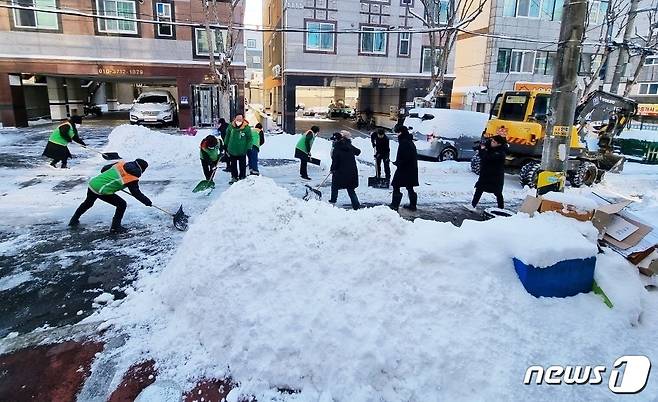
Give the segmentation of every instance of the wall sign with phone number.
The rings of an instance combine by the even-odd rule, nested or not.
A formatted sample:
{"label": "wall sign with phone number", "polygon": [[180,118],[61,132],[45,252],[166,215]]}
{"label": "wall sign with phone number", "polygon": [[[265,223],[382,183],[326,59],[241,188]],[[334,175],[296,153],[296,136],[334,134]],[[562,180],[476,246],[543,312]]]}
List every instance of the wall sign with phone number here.
{"label": "wall sign with phone number", "polygon": [[103,75],[109,75],[113,76],[124,75],[139,76],[144,75],[144,70],[140,68],[121,67],[103,66],[98,66],[98,74]]}

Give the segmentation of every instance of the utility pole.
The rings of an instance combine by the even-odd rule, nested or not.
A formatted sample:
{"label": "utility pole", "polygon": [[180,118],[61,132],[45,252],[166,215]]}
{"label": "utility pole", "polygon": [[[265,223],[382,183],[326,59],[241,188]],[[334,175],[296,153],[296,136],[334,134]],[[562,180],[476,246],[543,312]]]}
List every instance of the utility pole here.
{"label": "utility pole", "polygon": [[551,102],[542,154],[541,171],[538,178],[537,191],[539,195],[552,191],[563,191],[570,149],[571,134],[573,125],[577,100],[577,74],[585,28],[585,22],[588,9],[588,2],[583,0],[566,0],[564,6],[556,62],[556,68],[553,79]]}
{"label": "utility pole", "polygon": [[639,0],[631,0],[628,16],[628,20],[625,29],[623,39],[623,46],[619,48],[618,52],[619,52],[611,84],[610,93],[617,94],[622,76],[624,76],[628,59],[628,52],[627,47],[631,40],[634,34],[634,24],[637,13],[637,9],[639,4]]}

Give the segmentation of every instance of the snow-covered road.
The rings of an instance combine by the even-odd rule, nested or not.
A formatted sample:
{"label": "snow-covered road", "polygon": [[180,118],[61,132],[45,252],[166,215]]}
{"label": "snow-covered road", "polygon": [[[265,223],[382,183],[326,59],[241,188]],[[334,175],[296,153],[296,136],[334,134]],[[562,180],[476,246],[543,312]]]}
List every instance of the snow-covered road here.
{"label": "snow-covered road", "polygon": [[[424,221],[431,220],[462,225],[464,219],[483,219],[460,206],[471,199],[475,178],[466,162],[420,162],[419,212],[401,214],[414,225],[378,208],[355,212],[338,210],[317,203],[297,204],[307,188],[298,177],[298,164],[292,157],[296,136],[268,136],[260,154],[262,180],[248,180],[227,193],[229,176],[219,171],[215,192],[195,195],[190,191],[201,178],[197,146],[206,131],[192,137],[124,125],[107,138],[112,127],[82,128],[81,135],[93,146],[119,152],[125,159],[145,158],[151,165],[140,182],[142,190],[158,205],[175,210],[181,203],[191,218],[191,234],[186,235],[171,228],[171,219],[128,198],[128,210],[124,221],[130,233],[112,238],[107,232],[113,208],[99,201],[83,218],[80,230],[68,230],[65,223],[84,196],[87,182],[106,162],[100,157],[70,146],[76,156],[69,170],[52,170],[40,156],[50,130],[38,128],[0,134],[0,291],[0,343],[0,349],[29,332],[76,323],[84,319],[92,325],[103,318],[121,331],[134,325],[147,332],[122,348],[129,360],[145,350],[143,342],[155,342],[148,329],[179,325],[175,314],[183,314],[190,323],[158,338],[150,357],[182,359],[178,352],[192,358],[178,380],[198,369],[212,375],[222,373],[227,364],[242,365],[229,371],[243,381],[250,373],[259,376],[242,391],[266,394],[269,386],[307,390],[299,400],[349,400],[347,384],[361,393],[352,400],[421,400],[442,390],[455,397],[457,388],[435,362],[447,356],[457,361],[473,355],[479,368],[442,363],[454,377],[482,376],[490,354],[513,365],[526,362],[501,352],[516,345],[500,336],[518,336],[527,343],[525,353],[534,352],[539,364],[561,363],[549,357],[586,359],[597,353],[607,359],[617,353],[643,353],[642,338],[658,329],[658,298],[656,294],[630,295],[624,289],[636,289],[635,274],[616,254],[601,257],[611,273],[601,278],[619,305],[611,316],[594,295],[582,295],[565,304],[529,299],[501,261],[524,250],[513,245],[537,240],[529,221],[518,218],[519,232],[466,222],[464,230]],[[648,222],[658,222],[658,167],[628,164],[622,175],[610,175],[594,190],[608,197],[631,196],[639,201],[629,207]],[[363,151],[358,164],[360,184],[356,194],[366,207],[389,203],[391,190],[366,188],[367,177],[373,174],[371,147],[367,138],[356,138],[353,143]],[[534,337],[547,333],[587,346],[579,353],[532,344]],[[312,154],[323,160],[322,166],[308,168],[316,186],[327,173],[330,143],[318,138]],[[530,190],[521,187],[516,176],[507,175],[504,194],[509,208],[515,209]],[[609,348],[583,338],[587,329],[596,327],[610,344],[619,330],[626,342]],[[503,399],[512,396],[499,386],[515,387],[517,377],[483,383],[484,391]],[[301,236],[309,236],[314,249],[305,256],[322,269],[313,273],[293,251],[305,244]],[[361,336],[388,347],[381,350],[340,350],[342,341],[358,347]],[[444,349],[446,353],[423,354],[410,345],[394,345],[404,339]],[[577,325],[579,332],[570,335],[568,322],[562,329],[560,313],[572,320],[593,312],[597,313]],[[381,297],[388,288],[396,299],[369,306],[372,297]],[[327,302],[350,308],[347,318],[334,314]],[[227,361],[209,362],[189,353],[222,355]],[[398,270],[409,260],[419,275],[407,277]],[[381,321],[388,308],[400,308],[394,321]],[[291,347],[270,340],[264,330],[289,340]],[[533,321],[533,314],[548,314],[541,331]],[[501,292],[510,292],[515,306],[502,306]],[[458,332],[465,313],[472,335]],[[160,361],[164,371],[175,369],[181,361]],[[315,322],[328,339],[306,332]],[[207,346],[178,345],[181,336]],[[332,269],[348,278],[349,282],[332,281]],[[290,326],[282,329],[270,315],[275,313]],[[345,358],[359,355],[358,365],[343,365]],[[475,399],[482,395],[475,384],[466,390]],[[405,326],[418,320],[429,320],[413,331]],[[485,194],[481,207],[493,206],[493,197]],[[338,203],[348,209],[347,195],[342,191]],[[298,376],[281,372],[295,363]],[[112,305],[100,315],[91,315],[106,303]],[[247,322],[240,321],[242,308],[249,308]],[[428,307],[439,318],[421,317]],[[448,338],[462,348],[449,352]],[[340,266],[332,267],[331,253],[336,253]],[[324,360],[330,367],[326,370],[312,364]],[[308,353],[319,345],[325,348],[316,356]],[[262,270],[250,274],[250,260]],[[588,399],[575,391],[567,399]],[[321,188],[326,202],[330,183]],[[485,341],[502,349],[488,351]],[[395,362],[397,354],[412,359]],[[570,189],[572,195],[592,191]],[[558,223],[547,218],[545,228]],[[414,309],[404,310],[405,303],[413,303]],[[526,397],[542,395],[528,390]],[[477,331],[490,331],[483,339]],[[291,267],[304,270],[297,276]],[[478,320],[478,311],[488,312]],[[638,322],[639,306],[644,309]]]}

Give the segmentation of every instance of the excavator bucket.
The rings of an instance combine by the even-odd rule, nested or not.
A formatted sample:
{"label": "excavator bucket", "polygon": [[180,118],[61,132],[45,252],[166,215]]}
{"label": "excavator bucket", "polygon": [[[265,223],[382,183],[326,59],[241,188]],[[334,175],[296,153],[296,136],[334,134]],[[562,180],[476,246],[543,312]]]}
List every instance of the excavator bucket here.
{"label": "excavator bucket", "polygon": [[625,160],[624,156],[611,153],[606,153],[608,154],[601,155],[599,162],[599,167],[604,170],[608,172],[615,173],[619,173],[623,171]]}

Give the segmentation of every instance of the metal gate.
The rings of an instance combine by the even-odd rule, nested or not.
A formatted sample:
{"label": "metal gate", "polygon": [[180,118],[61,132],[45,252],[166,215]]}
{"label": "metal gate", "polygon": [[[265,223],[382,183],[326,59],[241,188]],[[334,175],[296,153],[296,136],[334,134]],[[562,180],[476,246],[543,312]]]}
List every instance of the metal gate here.
{"label": "metal gate", "polygon": [[221,116],[227,121],[231,121],[231,117],[235,112],[236,86],[232,84],[229,99],[229,109],[230,116],[222,116],[220,104],[221,99],[219,86],[214,84],[202,84],[198,85],[192,85],[191,89],[192,97],[192,105],[193,125],[197,127],[208,127],[216,125]]}

